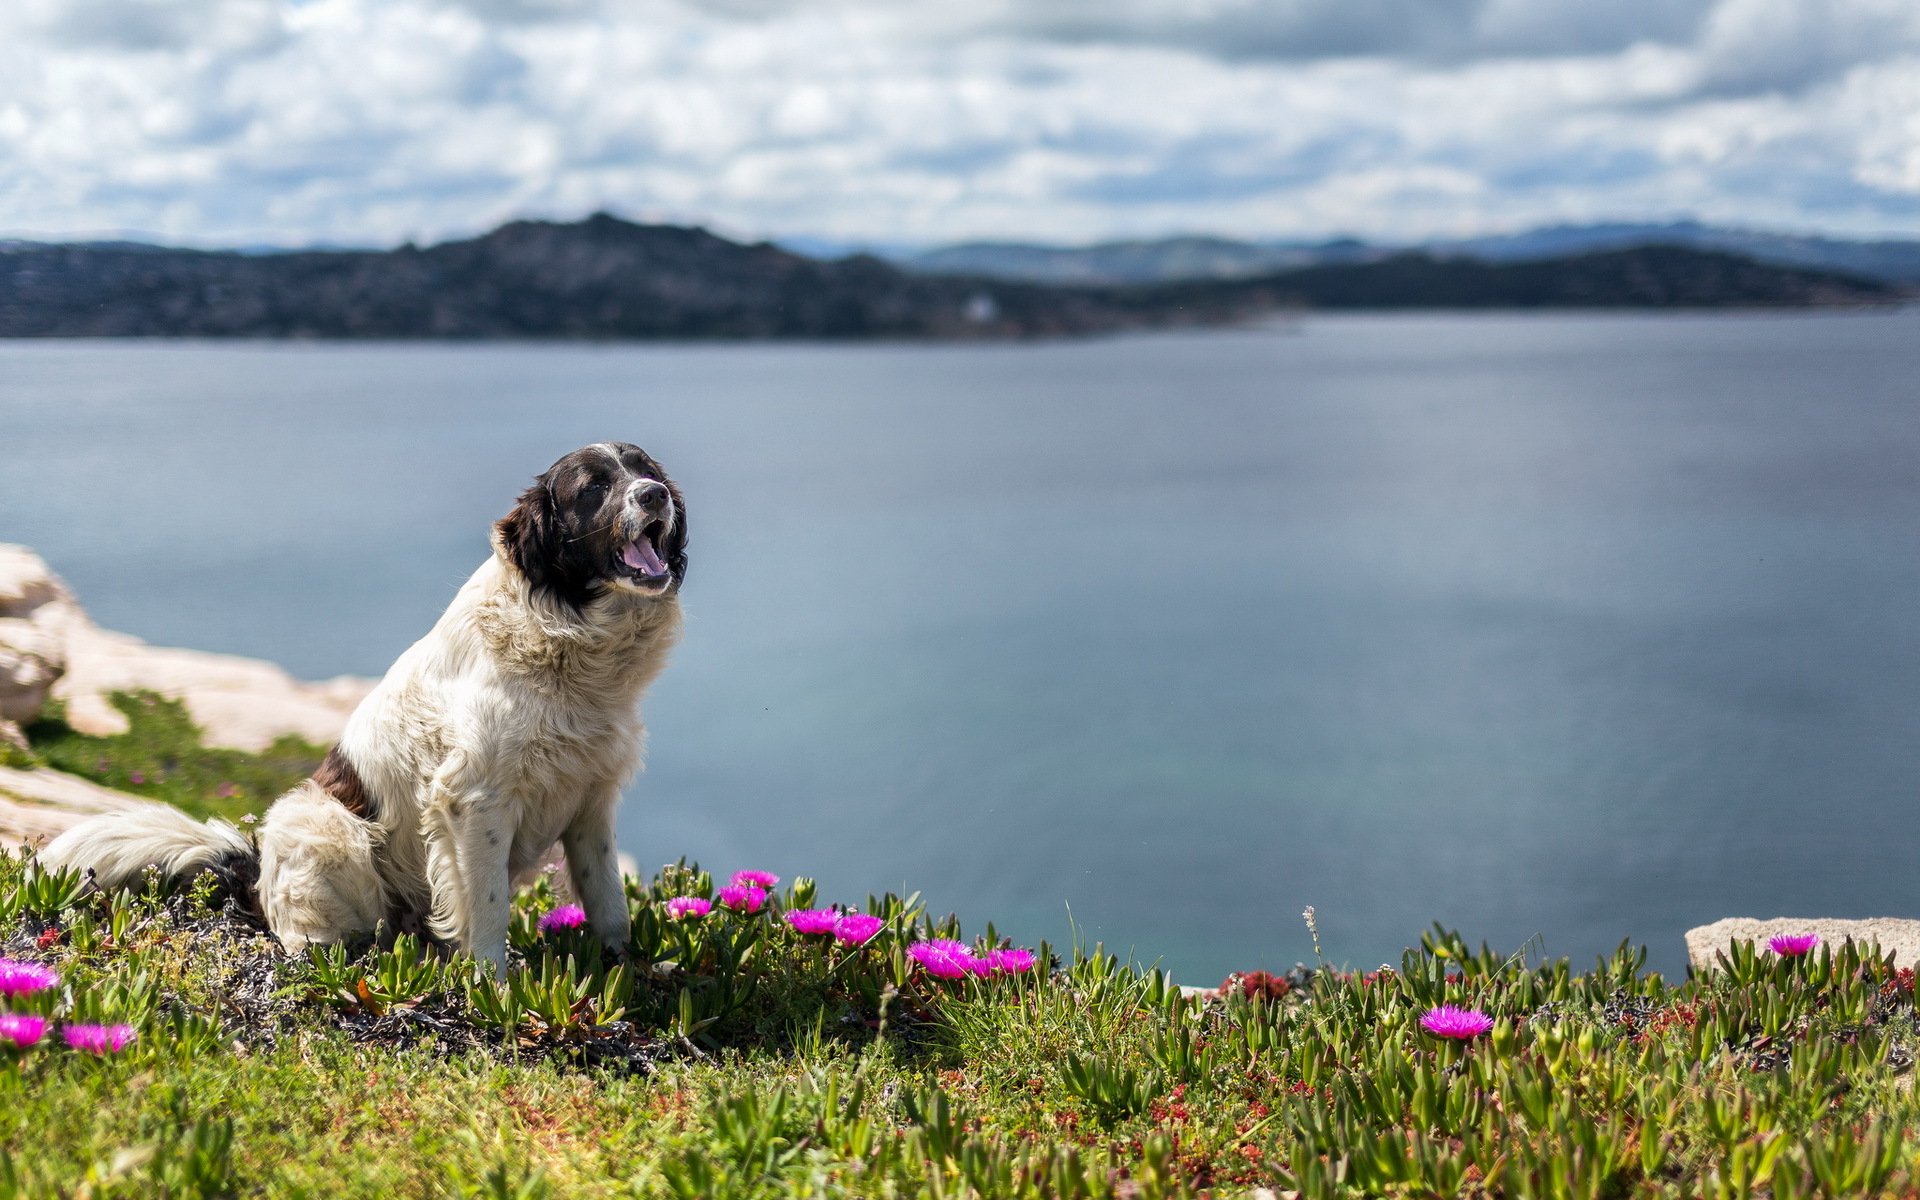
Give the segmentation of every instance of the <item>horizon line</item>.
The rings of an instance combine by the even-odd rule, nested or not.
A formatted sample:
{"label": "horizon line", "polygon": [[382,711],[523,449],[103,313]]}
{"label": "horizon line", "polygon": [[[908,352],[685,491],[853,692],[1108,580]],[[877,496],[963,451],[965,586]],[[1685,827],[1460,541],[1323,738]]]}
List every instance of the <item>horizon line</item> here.
{"label": "horizon line", "polygon": [[1677,228],[1688,227],[1734,233],[1860,244],[1920,242],[1920,231],[1864,234],[1806,228],[1715,222],[1691,214],[1662,218],[1609,217],[1583,221],[1565,220],[1488,229],[1472,233],[1437,234],[1405,239],[1375,238],[1347,231],[1266,235],[1191,229],[1109,236],[1085,241],[1055,241],[1018,235],[979,235],[925,242],[884,238],[856,239],[798,232],[763,236],[728,230],[723,223],[658,216],[630,216],[603,206],[573,218],[534,213],[513,216],[470,232],[425,239],[410,237],[384,244],[335,241],[222,243],[194,237],[174,238],[149,231],[130,229],[53,233],[0,231],[0,245],[135,245],[154,248],[265,255],[288,253],[386,253],[412,246],[422,248],[475,240],[516,222],[577,225],[604,215],[632,225],[700,230],[739,244],[768,243],[807,257],[821,256],[799,247],[832,248],[831,258],[867,253],[882,258],[925,253],[951,247],[989,245],[1071,251],[1185,240],[1214,240],[1253,246],[1316,246],[1345,241],[1386,248],[1412,249],[1458,242],[1518,237],[1545,232],[1587,230],[1614,227]]}

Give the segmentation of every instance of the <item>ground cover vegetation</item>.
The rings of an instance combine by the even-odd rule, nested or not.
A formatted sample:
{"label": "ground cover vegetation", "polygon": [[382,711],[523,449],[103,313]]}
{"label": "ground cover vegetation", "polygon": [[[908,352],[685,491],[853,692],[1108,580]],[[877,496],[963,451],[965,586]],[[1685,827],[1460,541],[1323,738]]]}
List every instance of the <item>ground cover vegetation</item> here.
{"label": "ground cover vegetation", "polygon": [[262,812],[279,794],[316,770],[327,749],[289,734],[257,754],[204,745],[183,703],[151,692],[117,693],[109,700],[129,721],[125,733],[103,736],[80,733],[67,724],[64,706],[53,701],[25,731],[30,746],[28,752],[13,751],[19,766],[45,765],[121,791],[171,803],[195,816],[234,819]]}
{"label": "ground cover vegetation", "polygon": [[1436,927],[1393,968],[1249,973],[1199,995],[1095,948],[1012,947],[989,925],[973,936],[908,895],[831,905],[811,881],[744,871],[720,879],[683,862],[627,884],[634,932],[618,955],[604,951],[548,879],[517,896],[507,979],[406,936],[286,957],[219,880],[111,896],[17,856],[1,856],[0,897],[0,1196],[1148,1197],[1249,1194],[1537,1197],[1915,1195],[1920,1183],[1910,1071],[1919,1034],[1911,974],[1867,948],[1796,941],[1732,947],[1712,973],[1670,982],[1627,946],[1587,970],[1526,954],[1500,954]]}

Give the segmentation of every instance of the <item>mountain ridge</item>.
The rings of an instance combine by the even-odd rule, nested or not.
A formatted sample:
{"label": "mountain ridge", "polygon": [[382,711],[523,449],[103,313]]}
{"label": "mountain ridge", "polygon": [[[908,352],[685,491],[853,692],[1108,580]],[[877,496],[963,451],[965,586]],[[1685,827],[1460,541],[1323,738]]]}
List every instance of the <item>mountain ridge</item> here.
{"label": "mountain ridge", "polygon": [[909,272],[869,254],[821,261],[766,242],[738,243],[697,226],[644,225],[600,212],[578,222],[518,220],[472,238],[384,251],[314,250],[261,253],[119,244],[0,244],[0,336],[637,339],[884,338],[947,340],[1060,336],[1242,322],[1264,314],[1308,308],[1783,306],[1896,303],[1905,295],[1893,285],[1841,272],[1771,265],[1718,251],[1650,246],[1518,262],[1337,247],[1350,261],[1318,261],[1242,277],[1060,285],[997,278]]}
{"label": "mountain ridge", "polygon": [[1688,220],[1663,223],[1618,222],[1543,226],[1515,233],[1392,244],[1349,238],[1267,241],[1203,235],[1108,240],[1082,246],[1011,240],[968,241],[890,256],[891,261],[916,272],[970,274],[1032,282],[1125,284],[1205,278],[1239,278],[1291,267],[1374,261],[1410,252],[1469,257],[1501,262],[1560,257],[1647,245],[1673,245],[1741,254],[1763,262],[1859,274],[1901,286],[1920,286],[1920,240],[1841,238],[1716,226]]}

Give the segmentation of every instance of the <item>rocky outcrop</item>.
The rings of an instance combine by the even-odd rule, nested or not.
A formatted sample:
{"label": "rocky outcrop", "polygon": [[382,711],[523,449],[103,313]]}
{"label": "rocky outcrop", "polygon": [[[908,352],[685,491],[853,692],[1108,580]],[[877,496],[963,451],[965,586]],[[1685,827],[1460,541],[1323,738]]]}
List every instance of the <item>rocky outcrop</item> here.
{"label": "rocky outcrop", "polygon": [[373,682],[348,676],[320,683],[300,682],[272,663],[235,656],[151,646],[128,635],[99,629],[88,622],[69,630],[67,669],[53,693],[66,702],[68,723],[81,732],[100,735],[124,732],[127,718],[105,700],[112,692],[148,690],[182,700],[209,744],[256,752],[286,733],[296,734],[308,741],[326,744],[336,739],[350,714]]}
{"label": "rocky outcrop", "polygon": [[57,771],[43,769],[25,770],[0,767],[0,844],[38,844],[53,837],[81,819],[152,802]]}
{"label": "rocky outcrop", "polygon": [[1688,930],[1685,937],[1691,967],[1697,972],[1714,968],[1716,955],[1734,942],[1752,941],[1764,948],[1769,938],[1786,935],[1813,934],[1835,947],[1850,939],[1860,945],[1877,944],[1883,952],[1892,952],[1898,967],[1920,966],[1920,920],[1893,918],[1844,919],[1826,918],[1730,918]]}
{"label": "rocky outcrop", "polygon": [[22,747],[26,744],[19,728],[37,717],[66,668],[66,633],[71,613],[78,611],[66,589],[37,556],[23,547],[0,544],[0,739]]}
{"label": "rocky outcrop", "polygon": [[256,752],[288,732],[323,745],[337,738],[350,712],[371,687],[371,681],[346,676],[317,684],[298,681],[271,663],[236,656],[151,646],[137,638],[97,627],[46,563],[24,546],[0,544],[0,717],[17,727],[35,719],[50,696],[64,702],[68,724],[86,734],[109,735],[126,731],[126,717],[107,702],[115,691],[149,690],[183,701],[208,744]]}
{"label": "rocky outcrop", "polygon": [[[37,719],[51,698],[63,702],[67,724],[83,733],[104,736],[125,732],[128,719],[108,702],[116,691],[152,691],[182,701],[208,744],[255,752],[288,733],[322,745],[334,741],[372,681],[347,676],[320,683],[299,682],[273,664],[235,656],[151,646],[132,636],[98,628],[43,560],[26,547],[0,543],[0,739],[24,748],[23,727]],[[79,819],[145,801],[59,772],[0,767],[0,843],[33,843],[55,835]]]}

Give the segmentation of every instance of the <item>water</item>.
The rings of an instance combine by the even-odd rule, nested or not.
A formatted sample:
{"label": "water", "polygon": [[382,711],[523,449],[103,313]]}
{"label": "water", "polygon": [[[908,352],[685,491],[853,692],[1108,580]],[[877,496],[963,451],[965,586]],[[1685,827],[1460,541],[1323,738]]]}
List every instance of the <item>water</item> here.
{"label": "water", "polygon": [[271,658],[306,676],[378,672],[427,627],[486,550],[486,527],[533,472],[578,443],[613,438],[642,442],[685,484],[693,532],[687,640],[649,702],[652,763],[623,810],[623,844],[646,865],[688,854],[713,867],[816,874],[830,899],[908,884],[979,925],[1064,940],[1069,924],[1193,981],[1312,957],[1300,911],[1315,904],[1327,957],[1361,966],[1391,959],[1435,919],[1509,949],[1533,939],[1582,961],[1631,937],[1672,970],[1687,926],[1729,914],[1916,915],[1920,785],[1920,315],[1427,317],[1316,318],[1291,329],[998,347],[0,344],[0,535],[41,549],[103,623],[153,640]]}

